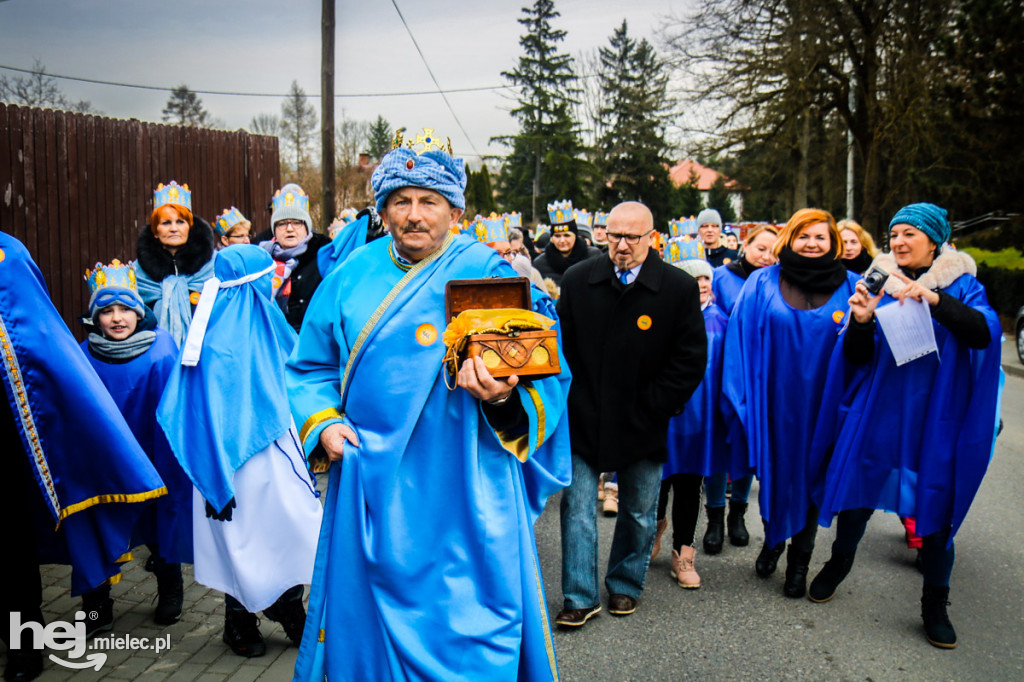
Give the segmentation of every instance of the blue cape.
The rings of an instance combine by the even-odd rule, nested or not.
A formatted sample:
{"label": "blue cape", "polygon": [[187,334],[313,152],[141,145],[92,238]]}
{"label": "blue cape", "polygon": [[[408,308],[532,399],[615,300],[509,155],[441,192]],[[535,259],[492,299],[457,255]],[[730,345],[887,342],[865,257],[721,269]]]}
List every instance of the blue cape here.
{"label": "blue cape", "polygon": [[198,271],[192,275],[170,275],[158,282],[154,280],[137,264],[136,275],[138,291],[142,300],[156,312],[159,327],[169,332],[177,345],[181,346],[190,326],[192,315],[192,305],[190,297],[192,292],[200,293],[204,282],[214,275],[213,258]]}
{"label": "blue cape", "polygon": [[825,305],[813,310],[796,310],[784,301],[779,286],[780,267],[776,264],[751,274],[737,299],[726,334],[725,354],[731,361],[724,366],[722,406],[729,434],[730,447],[740,448],[760,480],[759,503],[762,516],[767,523],[766,542],[774,546],[803,529],[814,485],[820,480],[821,461],[812,460],[810,449],[832,350],[837,341],[858,276],[851,272]]}
{"label": "blue cape", "polygon": [[730,460],[731,451],[726,445],[726,431],[719,404],[721,392],[721,377],[723,365],[723,350],[728,316],[712,302],[703,312],[708,343],[708,362],[704,378],[680,414],[670,420],[668,430],[668,458],[663,473],[663,477],[681,473],[709,476],[717,473],[728,472],[736,479],[751,473],[744,456],[739,457],[735,463]]}
{"label": "blue cape", "polygon": [[346,259],[353,251],[366,243],[366,235],[369,224],[369,216],[368,214],[342,227],[329,244],[321,248],[317,253],[318,265],[321,277],[325,277]]}
{"label": "blue cape", "polygon": [[88,341],[83,341],[81,347],[92,366],[106,387],[137,440],[152,462],[168,490],[168,495],[160,498],[146,510],[135,529],[133,544],[158,543],[161,557],[172,563],[192,563],[192,484],[175,458],[165,436],[156,419],[156,411],[169,377],[177,363],[178,350],[169,334],[161,329],[156,329],[156,339],[146,352],[125,363],[108,363],[92,355],[88,348]]}
{"label": "blue cape", "polygon": [[40,559],[43,563],[71,563],[73,595],[95,587],[119,574],[117,560],[130,550],[131,532],[148,501],[167,494],[166,488],[104,386],[50,300],[44,280],[25,247],[13,237],[0,232],[0,344],[3,350],[3,389],[20,436],[24,454],[41,493],[42,518],[26,512],[38,531]]}
{"label": "blue cape", "polygon": [[[447,251],[415,271],[366,339],[349,375],[344,421],[359,435],[360,447],[345,446],[344,463],[332,465],[305,632],[296,665],[295,679],[370,680],[407,679],[552,679],[557,673],[532,526],[549,495],[569,483],[571,468],[565,410],[569,374],[519,384],[516,390],[527,413],[528,427],[524,433],[496,433],[485,420],[478,401],[462,389],[448,390],[443,375],[444,288],[449,279],[514,276],[514,270],[492,249],[462,236],[448,238]],[[287,368],[289,395],[307,454],[317,445],[320,431],[340,415],[340,383],[355,340],[383,299],[405,275],[389,258],[390,238],[381,238],[356,251],[321,284],[306,314],[299,342]],[[535,309],[555,319],[554,307],[546,296],[534,289]]]}
{"label": "blue cape", "polygon": [[727,315],[731,315],[734,306],[739,294],[747,280],[744,279],[730,270],[726,264],[713,269],[712,290],[714,297],[714,301]]}
{"label": "blue cape", "polygon": [[[822,524],[827,526],[838,511],[855,508],[881,509],[916,518],[916,531],[921,537],[951,527],[950,542],[962,523],[985,474],[993,450],[1000,378],[1001,330],[997,314],[988,303],[983,285],[966,273],[942,290],[984,314],[993,339],[985,350],[969,350],[938,322],[933,322],[938,351],[898,367],[880,327],[876,324],[875,353],[871,362],[861,366],[849,366],[838,343],[830,361],[828,385],[815,439],[816,456],[825,457],[834,446],[823,490],[819,491]],[[886,294],[878,307],[895,304],[895,300]]]}
{"label": "blue cape", "polygon": [[[233,474],[253,455],[264,449],[288,431],[291,421],[284,385],[284,364],[296,341],[296,335],[278,306],[271,301],[271,272],[253,282],[220,289],[213,306],[198,363],[194,368],[175,364],[158,410],[158,419],[179,462],[204,499],[217,509],[223,509],[234,496]],[[215,259],[215,276],[222,281],[235,280],[273,265],[271,257],[257,245],[239,244],[220,250]]]}

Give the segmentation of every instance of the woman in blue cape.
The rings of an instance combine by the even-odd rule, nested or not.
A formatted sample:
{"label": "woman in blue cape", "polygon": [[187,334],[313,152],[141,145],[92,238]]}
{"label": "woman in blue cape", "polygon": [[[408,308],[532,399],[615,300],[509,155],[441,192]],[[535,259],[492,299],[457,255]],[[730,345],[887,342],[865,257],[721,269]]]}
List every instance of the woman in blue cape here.
{"label": "woman in blue cape", "polygon": [[292,643],[299,644],[305,617],[302,604],[303,586],[311,581],[322,510],[311,475],[307,472],[284,388],[284,365],[297,337],[270,294],[274,260],[256,245],[232,245],[219,252],[214,262],[214,277],[206,282],[178,364],[173,368],[157,416],[176,457],[194,485],[193,528],[196,581],[226,593],[225,642],[238,656],[261,656],[266,650],[255,613],[262,610],[269,619],[280,622]]}
{"label": "woman in blue cape", "polygon": [[212,228],[203,220],[192,213],[191,193],[188,187],[172,181],[167,185],[159,184],[154,193],[154,208],[147,226],[140,231],[137,248],[137,278],[138,290],[144,302],[156,313],[158,326],[169,333],[177,346],[181,347],[190,325],[194,307],[197,302],[204,282],[213,275],[214,238]]}
{"label": "woman in blue cape", "polygon": [[791,217],[774,248],[780,263],[753,273],[739,295],[726,331],[725,354],[730,359],[723,371],[723,407],[731,446],[745,452],[760,481],[759,506],[765,525],[765,543],[754,565],[759,576],[766,577],[773,574],[788,537],[793,539],[788,552],[784,594],[793,598],[805,595],[807,572],[817,529],[817,510],[811,498],[821,464],[811,457],[811,443],[831,352],[845,319],[847,302],[857,278],[841,265],[842,245],[834,218],[821,209],[801,209]]}
{"label": "woman in blue cape", "polygon": [[[737,473],[730,463],[730,454],[725,442],[725,428],[719,405],[724,339],[729,317],[713,302],[713,271],[710,264],[702,258],[691,258],[672,263],[694,277],[698,282],[708,347],[707,367],[702,381],[679,415],[668,421],[668,458],[665,465],[657,512],[658,524],[651,560],[659,553],[662,535],[667,528],[667,508],[670,489],[672,493],[672,566],[670,574],[683,589],[696,589],[702,585],[695,567],[694,537],[700,510],[702,484],[706,477],[719,473]],[[746,474],[745,459],[738,470]]]}
{"label": "woman in blue cape", "polygon": [[[916,530],[923,539],[920,555],[924,584],[921,602],[926,637],[935,647],[955,648],[956,636],[945,609],[954,558],[953,540],[976,494],[993,451],[997,417],[1001,329],[997,315],[988,303],[984,287],[975,279],[976,267],[971,257],[945,246],[951,232],[945,209],[921,202],[901,208],[890,222],[890,253],[877,257],[874,263],[890,275],[881,294],[872,297],[862,283],[850,301],[853,320],[832,357],[828,388],[815,441],[816,450],[832,453],[821,498],[822,521],[826,524],[838,513],[836,536],[830,559],[812,583],[809,594],[812,601],[828,602],[852,566],[855,552],[873,510],[880,509],[916,518]],[[898,366],[874,310],[912,301],[928,304],[938,350]]]}
{"label": "woman in blue cape", "polygon": [[[180,617],[183,599],[182,562],[192,563],[191,503],[192,486],[174,456],[156,419],[156,410],[169,376],[177,361],[178,349],[167,332],[157,328],[153,313],[143,303],[137,292],[134,262],[123,264],[115,260],[107,266],[99,263],[85,275],[91,292],[89,304],[91,331],[81,347],[128,423],[134,435],[158,471],[170,493],[149,507],[135,528],[133,544],[146,543],[151,551],[150,565],[157,579],[158,601],[154,621],[161,625],[172,625]],[[113,619],[109,585],[83,596],[83,605],[89,634],[111,627]]]}
{"label": "woman in blue cape", "polygon": [[[5,520],[5,586],[0,592],[5,618],[18,612],[21,624],[31,621],[43,624],[40,563],[67,563],[72,565],[71,586],[73,596],[120,579],[119,563],[130,549],[132,530],[148,502],[168,493],[166,488],[102,383],[51,302],[44,280],[23,244],[0,231],[0,361],[2,365],[0,428],[5,455],[0,460],[0,512]],[[8,679],[31,679],[42,671],[42,653],[23,642],[23,647],[9,649],[5,674]],[[9,634],[6,626],[2,630],[5,641]]]}

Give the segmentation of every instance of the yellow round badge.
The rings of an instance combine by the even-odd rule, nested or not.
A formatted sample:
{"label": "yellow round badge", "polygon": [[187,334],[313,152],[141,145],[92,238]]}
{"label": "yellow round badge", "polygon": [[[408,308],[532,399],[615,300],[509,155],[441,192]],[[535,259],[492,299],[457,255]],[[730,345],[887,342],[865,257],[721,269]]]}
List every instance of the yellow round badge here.
{"label": "yellow round badge", "polygon": [[200,299],[201,294],[198,292],[192,291],[194,292],[190,292],[189,300],[192,305],[197,305]]}
{"label": "yellow round badge", "polygon": [[276,289],[280,287],[282,283],[281,277],[275,276],[272,279],[272,287]]}
{"label": "yellow round badge", "polygon": [[437,338],[437,330],[432,324],[424,323],[418,327],[415,334],[417,342],[424,346],[428,346],[434,343]]}
{"label": "yellow round badge", "polygon": [[831,317],[836,324],[840,324],[843,320],[845,316],[845,312],[840,310],[836,310]]}
{"label": "yellow round badge", "polygon": [[5,258],[5,254],[3,250],[1,248],[0,251],[0,262],[2,262]]}
{"label": "yellow round badge", "polygon": [[652,320],[650,316],[646,315],[641,315],[637,320],[637,324],[638,328],[644,331],[649,330],[652,324]]}

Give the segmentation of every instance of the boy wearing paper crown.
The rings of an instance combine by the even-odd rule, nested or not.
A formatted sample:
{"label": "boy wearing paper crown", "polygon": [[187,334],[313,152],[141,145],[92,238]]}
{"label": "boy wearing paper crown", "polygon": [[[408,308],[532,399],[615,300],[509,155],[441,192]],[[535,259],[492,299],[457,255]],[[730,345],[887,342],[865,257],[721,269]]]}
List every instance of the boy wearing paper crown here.
{"label": "boy wearing paper crown", "polygon": [[[86,270],[86,280],[90,289],[89,316],[94,329],[81,347],[168,489],[168,495],[158,499],[137,522],[133,538],[136,543],[146,542],[152,554],[149,564],[157,578],[158,600],[154,621],[162,626],[176,623],[182,611],[183,591],[181,564],[192,562],[191,503],[191,484],[171,452],[163,432],[156,420],[156,409],[179,351],[169,334],[156,326],[155,315],[144,304],[137,291],[135,262],[124,264],[115,259],[108,266],[98,262],[93,270]],[[113,619],[110,589],[109,585],[83,596],[83,610],[87,615],[88,634],[110,629]]]}
{"label": "boy wearing paper crown", "polygon": [[602,254],[597,248],[589,246],[580,238],[575,215],[571,201],[566,200],[548,204],[548,213],[551,224],[551,237],[541,256],[534,260],[533,265],[545,279],[550,279],[555,285],[559,285],[566,270],[574,264]]}

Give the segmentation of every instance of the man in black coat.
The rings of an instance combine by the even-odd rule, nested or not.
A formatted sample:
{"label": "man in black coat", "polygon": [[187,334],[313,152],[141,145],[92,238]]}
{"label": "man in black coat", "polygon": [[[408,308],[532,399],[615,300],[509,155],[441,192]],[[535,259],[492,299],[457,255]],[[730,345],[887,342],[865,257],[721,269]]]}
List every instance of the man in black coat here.
{"label": "man in black coat", "polygon": [[564,354],[574,377],[568,399],[574,482],[563,491],[561,502],[562,570],[563,607],[555,622],[564,627],[581,626],[601,610],[597,561],[597,513],[594,494],[600,472],[617,471],[619,488],[619,509],[605,582],[609,595],[609,613],[624,616],[634,612],[643,587],[655,535],[657,502],[663,465],[667,458],[668,420],[682,409],[703,378],[707,360],[707,342],[696,280],[661,260],[651,245],[654,218],[646,206],[635,201],[617,205],[608,217],[609,258],[592,258],[569,269],[563,278],[557,307],[562,329]]}

